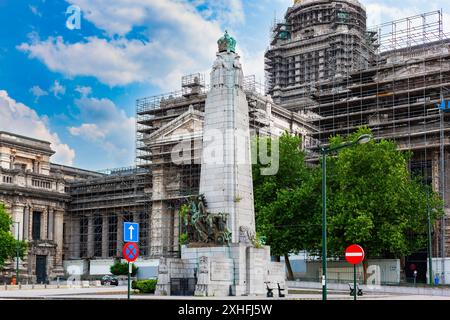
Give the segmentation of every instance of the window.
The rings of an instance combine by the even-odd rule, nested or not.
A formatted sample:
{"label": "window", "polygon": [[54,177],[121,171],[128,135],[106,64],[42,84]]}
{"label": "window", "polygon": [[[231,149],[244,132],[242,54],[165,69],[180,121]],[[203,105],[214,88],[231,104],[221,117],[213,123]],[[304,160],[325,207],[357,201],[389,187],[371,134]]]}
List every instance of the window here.
{"label": "window", "polygon": [[117,244],[117,228],[118,220],[116,215],[113,215],[108,217],[108,239],[109,243],[108,248],[108,257],[112,257],[116,256]]}
{"label": "window", "polygon": [[41,212],[33,212],[32,225],[32,239],[35,240],[40,240],[41,238],[41,216],[42,216]]}
{"label": "window", "polygon": [[94,256],[99,257],[103,256],[102,255],[102,244],[103,236],[102,238],[103,226],[103,220],[102,216],[99,215],[94,217],[93,221],[94,225]]}

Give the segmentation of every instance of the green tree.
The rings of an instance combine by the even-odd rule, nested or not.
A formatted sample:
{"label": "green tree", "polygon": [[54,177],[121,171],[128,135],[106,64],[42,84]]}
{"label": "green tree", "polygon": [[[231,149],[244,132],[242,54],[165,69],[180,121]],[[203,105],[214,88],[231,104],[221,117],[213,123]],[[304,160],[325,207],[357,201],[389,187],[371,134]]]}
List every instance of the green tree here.
{"label": "green tree", "polygon": [[[293,275],[289,259],[289,254],[313,247],[321,233],[310,226],[318,224],[316,212],[320,210],[320,200],[317,196],[320,191],[319,177],[317,169],[307,167],[305,163],[305,153],[300,150],[301,138],[284,133],[279,139],[279,154],[278,158],[279,170],[275,175],[262,175],[261,170],[264,166],[259,163],[253,166],[253,176],[256,222],[258,234],[265,238],[265,243],[271,246],[272,255],[284,256],[288,270],[288,277],[292,279]],[[254,147],[259,148],[263,142],[270,146],[274,141],[266,137],[259,137],[254,142]],[[278,160],[272,160],[268,166],[272,165]]]}
{"label": "green tree", "polygon": [[[433,191],[410,173],[408,165],[412,155],[410,152],[401,152],[394,141],[382,140],[378,142],[372,141],[363,145],[357,145],[339,150],[337,157],[328,157],[329,166],[328,177],[328,227],[329,239],[328,244],[331,255],[342,256],[347,246],[352,243],[360,244],[366,251],[365,271],[367,267],[367,257],[390,257],[401,258],[426,246],[427,240],[427,225],[428,205],[431,211],[432,224],[443,214],[442,203],[438,194]],[[368,128],[363,128],[346,138],[337,136],[330,139],[330,145],[337,145],[346,141],[353,141],[362,134],[371,132]]]}
{"label": "green tree", "polygon": [[[129,268],[127,262],[123,262],[117,261],[111,266],[110,265],[110,270],[111,274],[118,276],[123,275],[128,275]],[[135,276],[139,268],[134,265],[136,264],[132,264],[132,271],[131,275],[134,276]]]}
{"label": "green tree", "polygon": [[4,266],[7,260],[15,258],[16,256],[17,247],[19,247],[19,257],[22,258],[26,250],[26,243],[22,241],[17,241],[14,236],[11,232],[12,224],[13,223],[10,216],[6,211],[4,204],[0,202],[0,271]]}

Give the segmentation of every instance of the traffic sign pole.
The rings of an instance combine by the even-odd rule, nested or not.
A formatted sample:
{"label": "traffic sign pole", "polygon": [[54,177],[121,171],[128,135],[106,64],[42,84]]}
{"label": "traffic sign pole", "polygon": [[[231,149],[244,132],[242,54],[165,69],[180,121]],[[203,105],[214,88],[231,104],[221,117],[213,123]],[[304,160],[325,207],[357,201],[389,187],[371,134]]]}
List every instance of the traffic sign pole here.
{"label": "traffic sign pole", "polygon": [[364,259],[365,254],[363,248],[358,245],[354,244],[346,248],[345,255],[345,259],[346,259],[348,263],[352,264],[354,267],[354,288],[353,294],[354,296],[354,300],[357,300],[357,293],[356,272],[356,265],[357,265],[363,261]]}
{"label": "traffic sign pole", "polygon": [[354,299],[356,302],[357,298],[356,282],[356,264],[354,264]]}
{"label": "traffic sign pole", "polygon": [[131,263],[129,261],[128,264],[128,300],[130,300],[130,283],[131,269],[130,271],[131,267]]}
{"label": "traffic sign pole", "polygon": [[132,263],[136,261],[139,255],[139,249],[137,244],[132,242],[131,242],[124,244],[123,251],[123,257],[127,260],[128,264],[128,300],[130,300],[131,283]]}

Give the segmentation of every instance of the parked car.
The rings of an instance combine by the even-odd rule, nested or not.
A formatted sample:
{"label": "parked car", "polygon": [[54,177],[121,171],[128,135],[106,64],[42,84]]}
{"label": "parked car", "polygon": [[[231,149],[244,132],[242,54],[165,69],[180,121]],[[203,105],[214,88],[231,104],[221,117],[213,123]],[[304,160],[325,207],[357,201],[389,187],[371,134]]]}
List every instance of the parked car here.
{"label": "parked car", "polygon": [[117,278],[117,277],[110,275],[106,275],[102,277],[101,281],[101,285],[113,285],[118,286],[119,282]]}

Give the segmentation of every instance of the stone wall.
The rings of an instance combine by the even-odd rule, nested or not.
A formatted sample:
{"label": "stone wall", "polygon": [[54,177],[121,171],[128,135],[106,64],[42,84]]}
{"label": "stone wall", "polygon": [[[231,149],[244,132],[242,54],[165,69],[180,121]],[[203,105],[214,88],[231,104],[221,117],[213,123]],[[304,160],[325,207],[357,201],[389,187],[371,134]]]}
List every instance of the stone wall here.
{"label": "stone wall", "polygon": [[164,258],[160,259],[157,295],[170,295],[170,286],[172,278],[195,278],[197,282],[195,289],[195,296],[256,296],[262,296],[266,294],[266,283],[272,288],[277,288],[277,282],[283,289],[285,285],[285,270],[284,263],[270,261],[270,247],[257,248],[240,244],[234,244],[229,247],[212,247],[192,248],[182,247],[181,259],[168,259]]}

